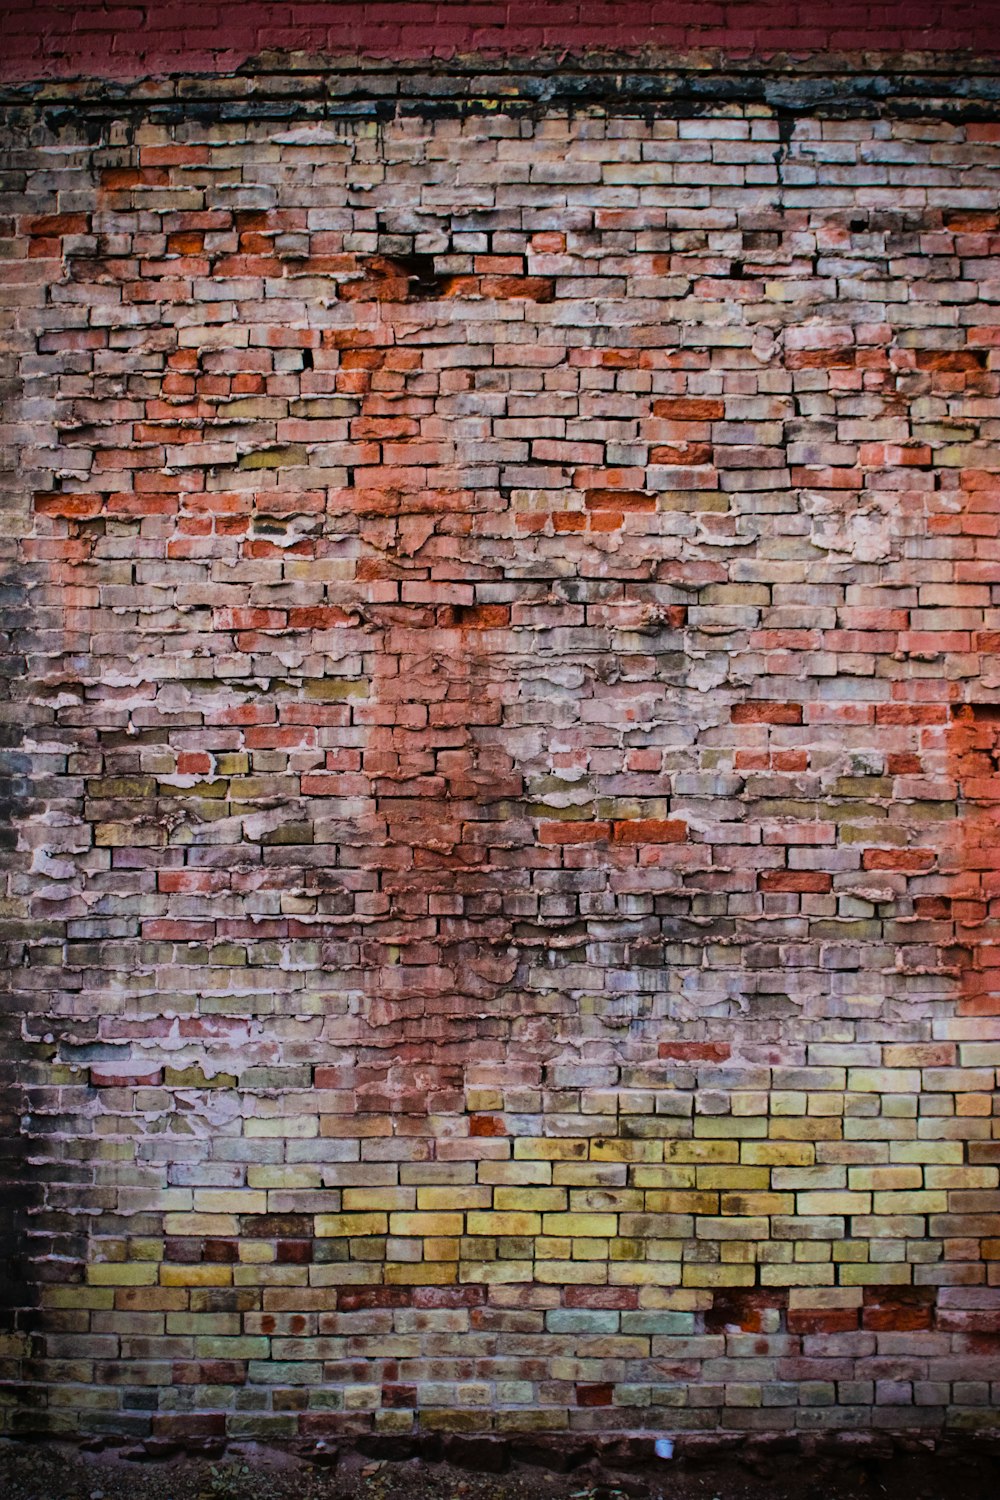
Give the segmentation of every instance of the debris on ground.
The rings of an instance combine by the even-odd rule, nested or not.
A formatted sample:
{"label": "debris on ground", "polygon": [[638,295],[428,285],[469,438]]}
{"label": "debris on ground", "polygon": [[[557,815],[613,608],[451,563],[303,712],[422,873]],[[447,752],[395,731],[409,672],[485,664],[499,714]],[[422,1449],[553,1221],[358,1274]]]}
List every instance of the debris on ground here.
{"label": "debris on ground", "polygon": [[838,1461],[822,1457],[805,1462],[800,1454],[753,1452],[675,1460],[646,1471],[612,1472],[593,1459],[569,1474],[515,1462],[506,1472],[479,1472],[416,1457],[397,1462],[367,1459],[362,1453],[322,1447],[306,1455],[248,1446],[217,1457],[196,1457],[178,1452],[137,1462],[137,1449],[86,1451],[75,1445],[0,1443],[0,1497],[4,1500],[883,1500],[996,1500],[1000,1490],[1000,1450],[954,1448],[877,1460]]}

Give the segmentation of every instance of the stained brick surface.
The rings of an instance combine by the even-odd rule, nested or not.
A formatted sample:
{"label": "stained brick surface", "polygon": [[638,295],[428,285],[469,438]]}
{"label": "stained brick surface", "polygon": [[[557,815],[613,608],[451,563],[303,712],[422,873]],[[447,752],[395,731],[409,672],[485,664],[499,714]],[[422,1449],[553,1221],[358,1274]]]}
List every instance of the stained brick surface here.
{"label": "stained brick surface", "polygon": [[[946,85],[915,108],[780,111],[760,98],[682,108],[531,106],[501,95],[460,113],[429,97],[378,117],[260,104],[245,84],[240,104],[82,101],[12,108],[5,238],[8,641],[3,716],[11,771],[4,899],[7,1123],[20,1227],[7,1244],[9,1430],[179,1437],[326,1437],[343,1431],[557,1433],[995,1426],[1000,1315],[1000,1141],[997,1129],[998,516],[998,126],[988,103],[958,111]],[[332,72],[330,93],[378,89]]]}

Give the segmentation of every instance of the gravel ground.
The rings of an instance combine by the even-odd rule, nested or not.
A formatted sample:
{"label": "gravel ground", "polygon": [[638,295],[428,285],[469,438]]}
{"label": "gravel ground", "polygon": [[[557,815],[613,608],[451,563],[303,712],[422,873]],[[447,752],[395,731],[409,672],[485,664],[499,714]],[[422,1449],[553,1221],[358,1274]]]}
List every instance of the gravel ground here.
{"label": "gravel ground", "polygon": [[567,1475],[517,1465],[505,1474],[479,1474],[417,1459],[401,1463],[373,1462],[353,1453],[322,1465],[270,1450],[235,1449],[218,1459],[178,1456],[154,1462],[137,1462],[114,1452],[88,1453],[63,1445],[0,1444],[0,1500],[353,1500],[576,1500],[850,1500],[854,1497],[896,1500],[999,1500],[1000,1462],[988,1456],[956,1453],[898,1458],[885,1462],[839,1464],[793,1456],[732,1458],[697,1467],[675,1462],[653,1472],[611,1473],[592,1463]]}

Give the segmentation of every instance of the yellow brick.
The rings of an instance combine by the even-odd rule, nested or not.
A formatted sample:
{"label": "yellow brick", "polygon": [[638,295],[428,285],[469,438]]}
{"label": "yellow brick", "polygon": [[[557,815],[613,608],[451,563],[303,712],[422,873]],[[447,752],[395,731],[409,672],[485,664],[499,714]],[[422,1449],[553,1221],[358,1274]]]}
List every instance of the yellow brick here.
{"label": "yellow brick", "polygon": [[794,1310],[806,1308],[813,1309],[829,1309],[858,1307],[862,1305],[863,1295],[861,1288],[844,1287],[829,1287],[793,1288],[789,1294],[789,1309]]}
{"label": "yellow brick", "polygon": [[229,1214],[208,1215],[210,1214],[168,1214],[164,1216],[164,1233],[169,1236],[186,1237],[236,1237],[239,1232],[239,1222],[237,1216]]}
{"label": "yellow brick", "polygon": [[[382,1262],[333,1262],[335,1263],[313,1265],[309,1272],[310,1285],[315,1288],[323,1288],[333,1286],[364,1286],[380,1284],[382,1272]],[[296,1306],[302,1306],[301,1298],[296,1298]],[[322,1305],[327,1308],[328,1303],[324,1301]]]}
{"label": "yellow brick", "polygon": [[374,1413],[375,1429],[381,1435],[391,1434],[395,1435],[411,1433],[414,1425],[412,1412],[405,1410],[389,1410],[383,1409]]}
{"label": "yellow brick", "polygon": [[458,1278],[458,1267],[456,1262],[441,1262],[429,1263],[425,1261],[417,1264],[403,1263],[387,1264],[385,1268],[385,1279],[388,1284],[411,1285],[447,1285],[455,1283]]}
{"label": "yellow brick", "polygon": [[921,1084],[920,1070],[903,1068],[885,1069],[849,1068],[848,1073],[848,1092],[904,1093],[915,1094],[920,1092]]}
{"label": "yellow brick", "polygon": [[[308,1284],[309,1276],[308,1267],[297,1265],[244,1263],[240,1262],[232,1267],[233,1284],[239,1286],[291,1286],[302,1287]],[[272,1253],[271,1262],[275,1259]]]}
{"label": "yellow brick", "polygon": [[504,1102],[502,1093],[498,1090],[482,1088],[470,1088],[466,1090],[466,1107],[468,1111],[473,1113],[499,1111],[503,1109]]}
{"label": "yellow brick", "polygon": [[534,1279],[542,1284],[553,1285],[591,1285],[594,1279],[594,1269],[590,1263],[581,1261],[552,1260],[541,1262],[535,1262]]}
{"label": "yellow brick", "polygon": [[587,1170],[588,1163],[556,1163],[554,1168],[552,1163],[540,1161],[499,1161],[483,1160],[478,1163],[477,1177],[480,1184],[513,1185],[547,1185],[552,1182],[554,1172]]}
{"label": "yellow brick", "polygon": [[[86,1408],[90,1410],[112,1411],[118,1408],[119,1394],[113,1390],[101,1390],[94,1387],[83,1387],[79,1384],[62,1387],[54,1385],[49,1388],[46,1395],[46,1404],[50,1409],[64,1407]],[[78,1379],[82,1382],[91,1378],[91,1368],[83,1363],[73,1367],[60,1360],[60,1380]]]}
{"label": "yellow brick", "polygon": [[902,1285],[909,1285],[911,1280],[911,1269],[909,1265],[902,1264],[881,1263],[877,1264],[843,1264],[839,1267],[838,1274],[841,1284],[847,1286],[881,1285],[885,1284]]}
{"label": "yellow brick", "polygon": [[755,1216],[753,1215],[790,1214],[795,1213],[795,1195],[791,1193],[777,1192],[748,1192],[744,1193],[722,1193],[720,1205],[722,1215]]}
{"label": "yellow brick", "polygon": [[796,1241],[794,1245],[794,1259],[799,1262],[811,1262],[830,1261],[832,1257],[832,1245],[828,1242],[804,1240],[806,1241]]}
{"label": "yellow brick", "polygon": [[589,1187],[613,1187],[625,1184],[629,1169],[628,1164],[584,1161],[578,1162],[555,1162],[551,1169],[551,1182],[558,1186]]}
{"label": "yellow brick", "polygon": [[493,1200],[495,1208],[502,1211],[521,1211],[538,1212],[565,1210],[567,1203],[567,1189],[559,1187],[520,1188],[514,1187],[497,1187],[494,1191]]}
{"label": "yellow brick", "polygon": [[889,1142],[889,1156],[892,1163],[923,1163],[939,1165],[962,1164],[965,1149],[960,1141],[904,1141]]}
{"label": "yellow brick", "polygon": [[389,1219],[389,1232],[393,1235],[447,1237],[462,1236],[464,1225],[463,1213],[399,1212],[390,1214]]}
{"label": "yellow brick", "polygon": [[809,1116],[810,1117],[787,1117],[770,1120],[770,1137],[777,1140],[804,1141],[812,1140],[825,1141],[835,1141],[841,1139],[843,1132],[843,1124],[840,1116],[822,1118]]}
{"label": "yellow brick", "polygon": [[770,1112],[773,1116],[790,1115],[802,1115],[806,1114],[807,1097],[804,1092],[776,1090],[772,1092]]}
{"label": "yellow brick", "polygon": [[158,1265],[151,1263],[98,1263],[89,1265],[86,1269],[87,1282],[93,1286],[140,1286],[154,1284],[158,1281]]}
{"label": "yellow brick", "polygon": [[276,1249],[275,1245],[266,1241],[242,1240],[239,1245],[239,1260],[245,1264],[260,1264],[272,1262],[276,1259]]}
{"label": "yellow brick", "polygon": [[93,1285],[89,1286],[70,1285],[66,1286],[56,1285],[42,1286],[38,1294],[42,1306],[61,1309],[80,1310],[105,1310],[113,1308],[115,1304],[115,1296],[113,1288],[103,1288]]}
{"label": "yellow brick", "polygon": [[127,1241],[127,1257],[131,1260],[163,1260],[165,1246],[163,1239],[147,1238],[135,1238]]}
{"label": "yellow brick", "polygon": [[767,1137],[768,1132],[768,1122],[766,1117],[735,1118],[724,1116],[702,1115],[694,1119],[694,1136],[712,1139],[730,1139],[735,1140]]}
{"label": "yellow brick", "polygon": [[709,1311],[714,1301],[710,1292],[675,1287],[660,1289],[654,1286],[645,1288],[639,1293],[639,1308],[645,1310]]}
{"label": "yellow brick", "polygon": [[741,1239],[766,1240],[769,1235],[769,1220],[765,1217],[743,1217],[721,1218],[703,1216],[695,1220],[695,1234],[700,1239]]}
{"label": "yellow brick", "polygon": [[979,1118],[992,1116],[993,1108],[993,1095],[984,1094],[960,1094],[955,1096],[955,1105],[956,1115],[965,1118]]}
{"label": "yellow brick", "polygon": [[376,1387],[369,1385],[345,1386],[342,1395],[345,1409],[351,1411],[371,1411],[377,1409],[379,1402],[379,1392]]}
{"label": "yellow brick", "polygon": [[388,1211],[413,1209],[416,1205],[417,1197],[416,1189],[407,1187],[376,1187],[374,1188],[347,1188],[343,1189],[342,1206],[345,1212]]}
{"label": "yellow brick", "polygon": [[654,1264],[646,1263],[614,1262],[609,1269],[609,1285],[632,1285],[643,1286],[657,1289],[680,1284],[682,1272],[679,1256],[676,1262],[659,1261]]}
{"label": "yellow brick", "polygon": [[196,1213],[249,1215],[266,1213],[267,1208],[267,1193],[262,1191],[244,1190],[195,1189],[193,1206]]}
{"label": "yellow brick", "polygon": [[810,1142],[796,1143],[792,1142],[782,1143],[771,1141],[750,1141],[742,1143],[740,1150],[740,1160],[748,1165],[785,1166],[793,1167],[813,1165],[815,1158],[815,1148]]}
{"label": "yellow brick", "polygon": [[471,1236],[534,1236],[541,1232],[542,1222],[540,1214],[527,1212],[480,1212],[472,1211],[467,1215],[467,1233]]}
{"label": "yellow brick", "polygon": [[567,1237],[537,1236],[534,1241],[533,1250],[536,1259],[561,1260],[568,1260],[572,1258],[572,1241]]}
{"label": "yellow brick", "polygon": [[388,1218],[386,1213],[343,1213],[339,1214],[320,1214],[315,1217],[315,1232],[317,1237],[335,1237],[385,1235],[388,1231]]}
{"label": "yellow brick", "polygon": [[734,1240],[723,1243],[720,1248],[720,1258],[722,1263],[735,1264],[754,1264],[757,1259],[757,1246],[755,1242]]}
{"label": "yellow brick", "polygon": [[836,1270],[832,1264],[804,1264],[798,1263],[794,1265],[765,1265],[760,1268],[761,1284],[765,1286],[778,1286],[782,1287],[824,1285],[833,1285]]}
{"label": "yellow brick", "polygon": [[635,1162],[658,1162],[663,1160],[663,1142],[655,1139],[648,1140],[596,1139],[590,1143],[590,1159],[594,1161]]}
{"label": "yellow brick", "polygon": [[725,1166],[698,1166],[697,1171],[697,1185],[699,1189],[727,1189],[733,1191],[741,1190],[768,1189],[770,1182],[770,1172],[767,1166],[753,1166],[727,1165]]}
{"label": "yellow brick", "polygon": [[244,1123],[245,1135],[249,1138],[287,1138],[306,1139],[316,1137],[319,1133],[319,1122],[317,1116],[291,1116],[283,1118],[249,1118]]}
{"label": "yellow brick", "polygon": [[730,1103],[731,1111],[734,1116],[752,1116],[767,1115],[769,1111],[769,1095],[764,1091],[735,1091],[730,1096]]}
{"label": "yellow brick", "polygon": [[446,1261],[458,1261],[460,1257],[460,1239],[445,1238],[426,1238],[423,1242],[423,1258],[425,1262]]}
{"label": "yellow brick", "polygon": [[945,1213],[948,1207],[948,1193],[943,1191],[902,1191],[898,1192],[876,1192],[874,1196],[873,1209],[875,1214],[906,1214]]}
{"label": "yellow brick", "polygon": [[539,1160],[564,1160],[587,1159],[589,1142],[585,1139],[517,1137],[514,1141],[514,1159]]}
{"label": "yellow brick", "polygon": [[833,1260],[847,1262],[866,1262],[869,1258],[869,1247],[866,1241],[855,1240],[837,1242],[832,1245]]}
{"label": "yellow brick", "polygon": [[546,1213],[543,1220],[543,1229],[546,1234],[607,1237],[616,1235],[618,1222],[617,1213],[570,1213]]}
{"label": "yellow brick", "polygon": [[646,1260],[659,1263],[666,1261],[678,1261],[684,1259],[685,1242],[681,1240],[673,1240],[652,1238],[641,1243],[644,1247]]}
{"label": "yellow brick", "polygon": [[570,1210],[575,1213],[584,1212],[642,1212],[646,1195],[641,1190],[634,1188],[588,1188],[574,1189],[570,1194]]}
{"label": "yellow brick", "polygon": [[322,1178],[318,1169],[310,1167],[298,1167],[287,1164],[280,1165],[250,1166],[247,1171],[247,1183],[251,1188],[283,1190],[316,1190],[322,1187]]}
{"label": "yellow brick", "polygon": [[229,1286],[233,1279],[232,1267],[224,1264],[210,1264],[188,1265],[164,1264],[159,1268],[160,1285],[167,1286],[198,1287],[205,1286]]}
{"label": "yellow brick", "polygon": [[[477,1186],[454,1187],[435,1186],[421,1187],[417,1189],[417,1207],[422,1211],[445,1211],[458,1212],[470,1209],[482,1209],[490,1207],[494,1196],[493,1191],[489,1185]],[[351,1206],[347,1200],[347,1190],[343,1198],[345,1208]]]}
{"label": "yellow brick", "polygon": [[996,1188],[1000,1179],[1000,1170],[996,1166],[978,1167],[939,1167],[929,1166],[924,1169],[924,1181],[927,1188],[964,1189],[987,1189]]}
{"label": "yellow brick", "polygon": [[575,1260],[582,1260],[607,1262],[610,1251],[610,1241],[605,1238],[574,1238],[571,1243],[571,1257]]}
{"label": "yellow brick", "polygon": [[664,1144],[664,1160],[668,1162],[685,1163],[739,1162],[741,1146],[737,1141],[721,1140],[668,1140]]}
{"label": "yellow brick", "polygon": [[817,1093],[808,1095],[807,1102],[807,1114],[811,1116],[838,1116],[844,1114],[844,1096],[836,1093]]}
{"label": "yellow brick", "polygon": [[683,1286],[700,1287],[753,1286],[756,1279],[756,1268],[751,1265],[711,1265],[685,1264],[682,1273],[682,1282]]}
{"label": "yellow brick", "polygon": [[695,1213],[714,1214],[719,1212],[719,1193],[691,1191],[666,1191],[652,1190],[645,1193],[645,1207],[647,1212],[656,1213]]}
{"label": "yellow brick", "polygon": [[[941,1059],[938,1054],[942,1051],[940,1045],[923,1043],[897,1044],[891,1043],[884,1047],[882,1054],[888,1067],[895,1068],[916,1068],[933,1066],[935,1062],[940,1063]],[[943,1051],[946,1058],[949,1050],[946,1046]]]}
{"label": "yellow brick", "polygon": [[670,1189],[695,1188],[697,1167],[693,1163],[682,1165],[636,1165],[632,1170],[632,1180],[637,1188]]}
{"label": "yellow brick", "polygon": [[923,1172],[919,1165],[907,1166],[877,1167],[849,1167],[848,1172],[848,1180],[851,1190],[863,1191],[920,1188],[923,1182]]}
{"label": "yellow brick", "polygon": [[475,1260],[461,1263],[459,1269],[459,1279],[462,1283],[481,1284],[511,1284],[530,1283],[537,1278],[532,1260],[479,1261]]}
{"label": "yellow brick", "polygon": [[857,1214],[867,1214],[871,1212],[871,1193],[862,1192],[817,1190],[800,1192],[796,1196],[797,1214],[802,1215],[835,1216]]}

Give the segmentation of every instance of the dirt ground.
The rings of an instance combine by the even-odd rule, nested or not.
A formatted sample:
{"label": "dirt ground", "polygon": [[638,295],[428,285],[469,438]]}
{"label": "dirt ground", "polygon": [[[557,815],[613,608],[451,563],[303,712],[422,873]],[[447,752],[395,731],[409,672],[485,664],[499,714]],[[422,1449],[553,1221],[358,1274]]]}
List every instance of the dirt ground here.
{"label": "dirt ground", "polygon": [[666,1462],[654,1470],[614,1473],[593,1462],[566,1475],[516,1464],[503,1474],[477,1473],[419,1459],[396,1463],[371,1461],[353,1452],[342,1456],[318,1454],[313,1461],[268,1450],[235,1447],[216,1459],[176,1456],[148,1463],[126,1458],[119,1452],[87,1453],[66,1445],[0,1444],[0,1500],[355,1500],[566,1500],[854,1500],[877,1500],[999,1500],[1000,1460],[985,1454],[953,1450],[861,1462],[745,1454],[702,1463]]}

